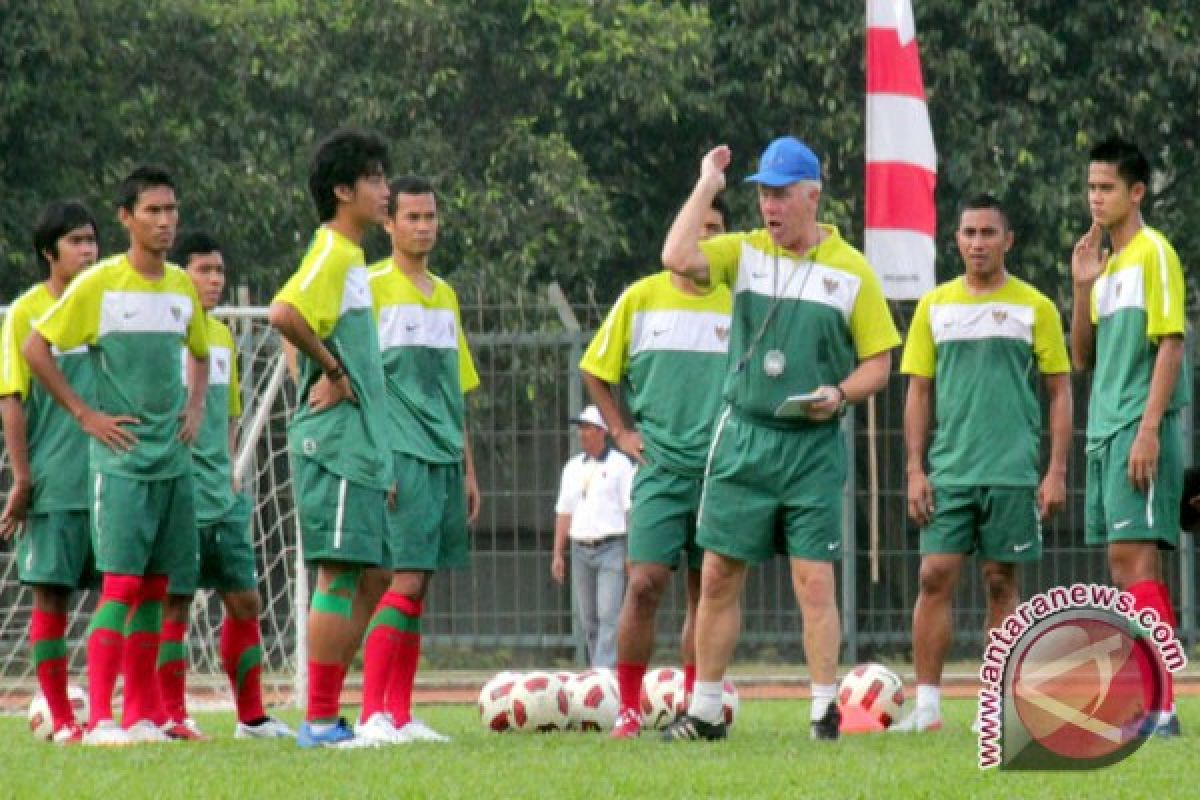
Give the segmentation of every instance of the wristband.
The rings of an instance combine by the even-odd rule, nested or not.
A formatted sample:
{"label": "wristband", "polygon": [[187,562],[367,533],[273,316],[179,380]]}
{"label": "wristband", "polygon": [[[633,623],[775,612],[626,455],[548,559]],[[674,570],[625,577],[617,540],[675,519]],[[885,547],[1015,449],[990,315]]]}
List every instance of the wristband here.
{"label": "wristband", "polygon": [[341,363],[337,363],[333,369],[327,370],[325,372],[326,377],[332,382],[337,382],[347,375]]}

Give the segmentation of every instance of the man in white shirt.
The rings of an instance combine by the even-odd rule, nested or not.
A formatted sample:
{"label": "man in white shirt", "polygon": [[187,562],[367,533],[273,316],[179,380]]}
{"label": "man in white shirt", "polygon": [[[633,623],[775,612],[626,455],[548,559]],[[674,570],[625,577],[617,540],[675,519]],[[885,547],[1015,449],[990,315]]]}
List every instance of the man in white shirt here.
{"label": "man in white shirt", "polygon": [[608,445],[608,429],[598,409],[590,404],[572,423],[578,425],[582,452],[568,461],[563,470],[556,510],[555,540],[551,572],[555,582],[563,583],[566,575],[566,549],[569,538],[571,544],[572,581],[591,666],[614,668],[616,664],[616,631],[625,585],[627,516],[635,467],[625,455]]}

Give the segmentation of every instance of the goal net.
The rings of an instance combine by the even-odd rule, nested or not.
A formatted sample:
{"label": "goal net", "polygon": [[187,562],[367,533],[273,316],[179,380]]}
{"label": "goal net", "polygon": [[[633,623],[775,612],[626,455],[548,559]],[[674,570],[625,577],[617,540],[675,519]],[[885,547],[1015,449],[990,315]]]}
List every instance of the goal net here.
{"label": "goal net", "polygon": [[[214,314],[230,326],[239,350],[244,412],[235,457],[235,474],[254,501],[253,529],[260,593],[265,610],[262,616],[264,688],[269,705],[278,705],[302,696],[304,656],[304,610],[307,606],[308,584],[298,549],[286,440],[286,424],[294,404],[294,390],[287,378],[280,337],[267,323],[264,308],[218,308]],[[32,655],[27,639],[33,593],[18,582],[15,541],[0,542],[0,710],[23,709],[37,687]],[[190,703],[198,707],[229,704],[231,700],[217,650],[223,612],[220,600],[214,592],[200,591],[194,600],[188,639]],[[67,640],[72,684],[85,683],[85,633],[99,593],[90,591],[73,593]],[[2,485],[6,496],[11,480],[6,451],[2,458]]]}

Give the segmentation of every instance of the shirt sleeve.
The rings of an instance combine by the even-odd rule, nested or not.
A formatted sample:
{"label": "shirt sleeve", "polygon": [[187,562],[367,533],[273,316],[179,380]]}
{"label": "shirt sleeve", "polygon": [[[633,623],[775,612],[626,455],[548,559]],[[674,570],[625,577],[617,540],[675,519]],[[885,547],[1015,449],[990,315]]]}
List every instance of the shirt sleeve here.
{"label": "shirt sleeve", "polygon": [[242,413],[242,406],[240,386],[240,378],[236,342],[230,348],[230,373],[228,409],[230,418],[235,419],[240,418]]}
{"label": "shirt sleeve", "polygon": [[633,304],[628,288],[616,302],[590,343],[580,363],[580,369],[609,384],[616,384],[620,382],[625,370],[632,328],[632,308]]}
{"label": "shirt sleeve", "polygon": [[68,287],[57,303],[33,324],[33,328],[62,353],[82,346],[96,344],[99,332],[101,291],[94,272],[89,272],[77,277]]}
{"label": "shirt sleeve", "polygon": [[1147,337],[1156,343],[1162,336],[1183,335],[1186,329],[1185,316],[1185,288],[1180,261],[1172,246],[1159,234],[1151,233],[1150,238],[1153,245],[1150,249],[1151,256],[1145,260],[1143,266],[1146,289],[1147,319]]}
{"label": "shirt sleeve", "polygon": [[27,400],[32,378],[31,372],[22,352],[23,345],[32,328],[31,320],[23,307],[17,306],[10,309],[5,318],[2,330],[0,330],[0,357],[2,361],[0,368],[0,396],[19,395],[22,401]]}
{"label": "shirt sleeve", "polygon": [[463,328],[460,309],[456,296],[453,308],[457,334],[458,364],[460,385],[463,395],[478,388],[481,382],[476,369]]}
{"label": "shirt sleeve", "polygon": [[713,236],[699,243],[699,248],[709,262],[709,284],[714,285],[724,284],[733,287],[737,280],[742,244],[748,238],[748,234],[741,232]]}
{"label": "shirt sleeve", "polygon": [[[318,251],[319,241],[305,258],[300,267],[278,292],[273,301],[285,303],[295,308],[321,341],[328,339],[336,326],[341,308],[348,264],[339,262],[331,245]],[[322,236],[332,235],[322,231]],[[371,291],[373,299],[376,292]]]}
{"label": "shirt sleeve", "polygon": [[189,278],[188,285],[190,292],[190,298],[193,308],[193,312],[186,331],[186,345],[188,349],[195,358],[203,360],[208,358],[209,352],[208,325],[207,315]]}
{"label": "shirt sleeve", "polygon": [[575,466],[576,462],[574,458],[565,465],[562,474],[559,494],[555,508],[556,514],[573,514],[579,503],[581,491],[580,483]]}
{"label": "shirt sleeve", "polygon": [[850,328],[857,355],[860,361],[894,348],[900,345],[901,340],[882,292],[882,287],[875,273],[869,267],[861,273],[862,281],[850,317]]}
{"label": "shirt sleeve", "polygon": [[1057,308],[1047,299],[1043,298],[1036,308],[1033,336],[1033,348],[1040,372],[1044,374],[1054,374],[1069,373],[1071,368],[1066,345],[1063,325]]}
{"label": "shirt sleeve", "polygon": [[936,373],[936,346],[933,339],[929,308],[931,295],[927,294],[919,302],[908,330],[899,371],[904,374],[914,375],[932,379]]}

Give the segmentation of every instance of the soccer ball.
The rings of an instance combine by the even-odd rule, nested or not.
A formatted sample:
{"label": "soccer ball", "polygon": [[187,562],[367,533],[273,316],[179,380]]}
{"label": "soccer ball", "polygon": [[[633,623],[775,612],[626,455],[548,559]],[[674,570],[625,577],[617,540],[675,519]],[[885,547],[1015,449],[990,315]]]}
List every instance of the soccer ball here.
{"label": "soccer ball", "polygon": [[555,674],[546,672],[531,672],[517,680],[510,691],[512,707],[510,723],[514,730],[530,732],[544,732],[566,730],[569,725],[569,703],[566,689]]}
{"label": "soccer ball", "polygon": [[723,720],[727,727],[732,727],[738,714],[740,706],[739,696],[736,687],[729,679],[723,680],[722,691],[722,708]]}
{"label": "soccer ball", "polygon": [[[28,713],[28,720],[30,731],[37,740],[49,742],[55,731],[52,717],[47,700],[42,693],[38,692],[31,701]],[[77,720],[86,720],[88,716],[88,701],[86,693],[80,688],[76,686],[69,686],[68,691],[68,697]]]}
{"label": "soccer ball", "polygon": [[578,675],[568,686],[570,713],[572,727],[584,731],[609,731],[614,727],[619,707],[619,696],[618,685],[614,674],[611,670],[602,668],[587,671]]}
{"label": "soccer ball", "polygon": [[639,699],[645,727],[649,729],[665,729],[678,715],[686,710],[686,703],[684,687],[684,675],[681,669],[670,667],[662,667],[646,672]]}
{"label": "soccer ball", "polygon": [[520,677],[520,673],[504,671],[499,673],[484,684],[479,695],[478,706],[481,719],[488,729],[495,732],[502,732],[510,729],[512,705],[511,700],[511,689]]}
{"label": "soccer ball", "polygon": [[839,707],[857,706],[878,721],[886,728],[899,718],[904,700],[903,682],[893,671],[877,663],[859,664],[845,676],[841,682],[838,694]]}

